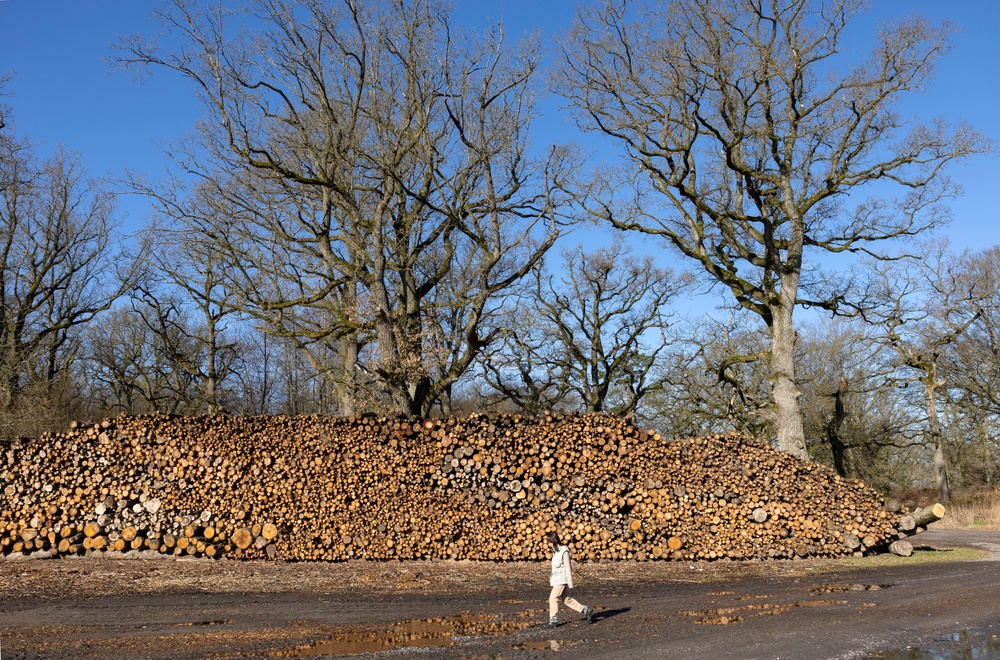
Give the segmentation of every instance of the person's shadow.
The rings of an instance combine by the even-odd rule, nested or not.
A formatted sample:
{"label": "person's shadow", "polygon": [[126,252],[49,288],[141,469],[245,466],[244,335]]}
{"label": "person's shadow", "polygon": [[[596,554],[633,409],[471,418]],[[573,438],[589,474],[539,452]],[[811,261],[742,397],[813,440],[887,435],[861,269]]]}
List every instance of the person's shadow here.
{"label": "person's shadow", "polygon": [[595,611],[593,618],[593,623],[596,623],[630,611],[631,608],[627,607],[618,609],[610,610]]}

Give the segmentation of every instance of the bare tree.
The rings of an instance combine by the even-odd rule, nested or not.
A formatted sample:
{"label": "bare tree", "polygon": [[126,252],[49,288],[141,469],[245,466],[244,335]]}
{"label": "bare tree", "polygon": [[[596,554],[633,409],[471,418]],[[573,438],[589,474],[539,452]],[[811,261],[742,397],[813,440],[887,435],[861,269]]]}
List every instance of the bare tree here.
{"label": "bare tree", "polygon": [[28,142],[0,131],[0,412],[8,424],[24,390],[39,378],[52,381],[67,368],[65,349],[73,344],[75,332],[101,312],[107,309],[131,284],[132,271],[127,259],[118,259],[112,239],[115,209],[111,192],[89,180],[77,156],[60,149],[49,159],[40,163]]}
{"label": "bare tree", "polygon": [[484,401],[498,400],[511,404],[514,409],[535,417],[547,410],[576,410],[581,402],[573,395],[569,375],[551,367],[561,351],[550,329],[539,317],[537,308],[532,301],[530,290],[526,290],[523,297],[519,297],[512,313],[507,316],[500,341],[482,355],[479,363],[482,383],[477,395]]}
{"label": "bare tree", "polygon": [[656,377],[663,387],[647,397],[639,411],[639,417],[658,428],[668,429],[674,437],[687,437],[736,430],[759,436],[768,436],[774,423],[768,413],[768,375],[766,358],[766,333],[740,310],[723,308],[720,315],[712,313],[696,320],[684,320],[673,329],[672,340]]}
{"label": "bare tree", "polygon": [[797,368],[804,393],[805,402],[803,406],[807,442],[818,442],[817,435],[828,443],[834,469],[842,476],[847,476],[845,465],[845,454],[848,447],[842,430],[847,417],[848,382],[856,387],[857,365],[854,361],[859,358],[864,362],[869,361],[871,351],[867,350],[863,333],[852,333],[841,325],[828,324],[824,327],[813,327],[805,333],[800,332],[800,355]]}
{"label": "bare tree", "polygon": [[796,361],[803,401],[804,424],[811,454],[815,459],[830,463],[841,476],[851,476],[884,487],[905,485],[913,475],[896,468],[907,463],[899,458],[923,446],[920,428],[922,417],[913,411],[907,396],[895,378],[898,368],[893,355],[869,327],[855,319],[834,318],[801,327]]}
{"label": "bare tree", "polygon": [[969,398],[968,407],[978,409],[996,418],[1000,418],[1000,247],[995,246],[976,254],[963,255],[963,261],[955,265],[972,284],[978,294],[978,315],[969,328],[956,339],[945,357],[951,380],[964,395]]}
{"label": "bare tree", "polygon": [[[832,279],[811,277],[817,254],[857,252],[883,256],[882,242],[923,232],[946,219],[937,203],[957,190],[940,172],[951,161],[989,149],[986,140],[966,125],[912,124],[893,109],[898,100],[928,83],[935,60],[949,49],[950,26],[935,27],[916,17],[882,27],[869,57],[855,63],[847,59],[842,36],[864,3],[859,0],[677,0],[670,2],[611,0],[581,12],[576,27],[563,44],[563,62],[556,78],[557,89],[574,105],[583,128],[609,136],[623,147],[629,164],[625,171],[608,176],[589,204],[594,214],[619,228],[660,236],[764,321],[771,337],[768,358],[777,438],[781,449],[807,459],[794,365],[795,331],[792,312],[800,304],[836,311],[843,303],[843,287],[829,286]],[[904,194],[896,201],[861,198],[872,185],[900,184]]]}
{"label": "bare tree", "polygon": [[122,306],[102,316],[86,328],[88,389],[99,410],[103,413],[141,414],[155,411],[176,412],[181,402],[176,394],[178,390],[186,390],[168,382],[172,376],[168,362],[162,358],[166,352],[157,345],[157,336],[143,317],[130,306]]}
{"label": "bare tree", "polygon": [[[610,245],[587,254],[582,246],[562,252],[563,261],[556,274],[538,269],[527,303],[528,328],[517,329],[509,339],[512,356],[508,362],[517,367],[515,377],[528,392],[544,392],[545,398],[557,396],[544,407],[552,407],[570,392],[586,412],[611,412],[624,415],[633,413],[646,395],[662,386],[652,375],[658,371],[660,354],[664,351],[671,312],[669,306],[688,282],[688,278],[654,266],[652,257],[636,258],[619,238]],[[495,359],[486,372],[498,376],[491,381],[497,388],[512,393]],[[558,384],[548,384],[554,377]]]}
{"label": "bare tree", "polygon": [[945,441],[940,422],[938,392],[949,380],[941,370],[943,353],[961,337],[982,314],[982,302],[989,293],[980,290],[981,281],[967,276],[958,265],[969,256],[948,254],[945,243],[932,244],[924,258],[896,264],[873,264],[874,279],[869,286],[870,304],[864,312],[864,318],[879,328],[882,341],[896,354],[897,365],[903,373],[901,377],[918,381],[922,386],[927,429],[925,443],[933,449],[933,462],[939,497],[943,502],[950,498]]}
{"label": "bare tree", "polygon": [[[189,163],[212,183],[215,193],[240,210],[224,233],[207,225],[217,242],[231,249],[245,308],[288,335],[297,334],[308,341],[343,340],[344,412],[351,412],[356,393],[350,390],[359,372],[378,383],[396,413],[425,414],[461,378],[494,335],[481,333],[483,319],[500,293],[524,277],[554,242],[569,196],[564,190],[575,166],[567,149],[553,149],[539,161],[528,154],[528,131],[534,108],[539,46],[532,40],[509,48],[499,27],[480,35],[459,36],[450,25],[445,6],[437,0],[396,1],[379,3],[264,0],[239,11],[177,0],[158,16],[183,45],[166,55],[142,39],[122,42],[122,65],[171,69],[193,82],[208,112],[200,139],[213,157],[206,167]],[[469,277],[453,302],[467,308],[448,366],[426,364],[429,302],[461,262]],[[259,32],[232,34],[228,22],[250,14]],[[299,322],[306,308],[323,308],[325,317],[314,328]]]}
{"label": "bare tree", "polygon": [[[197,397],[209,414],[223,410],[224,386],[240,356],[234,334],[227,325],[236,321],[237,307],[230,280],[225,274],[234,267],[226,258],[226,253],[207,240],[204,233],[170,228],[168,218],[160,218],[162,224],[154,224],[146,230],[147,242],[152,245],[147,276],[136,285],[132,295],[145,302],[149,309],[156,310],[159,321],[150,329],[165,333],[164,342],[171,343],[172,336],[185,344],[188,350],[177,349],[171,356],[171,362],[179,369],[186,372],[196,381]],[[202,196],[198,203],[211,206]]]}
{"label": "bare tree", "polygon": [[[0,102],[0,130],[6,129],[6,118],[9,112],[9,108],[4,104]],[[0,76],[0,97],[7,95],[2,91],[5,84],[9,81],[10,77],[9,75]]]}
{"label": "bare tree", "polygon": [[975,289],[977,315],[970,326],[945,348],[940,366],[948,378],[943,411],[947,422],[951,464],[961,470],[967,482],[993,485],[1000,462],[998,443],[1000,436],[1000,248],[995,246],[976,253],[965,253],[955,265],[956,271]]}

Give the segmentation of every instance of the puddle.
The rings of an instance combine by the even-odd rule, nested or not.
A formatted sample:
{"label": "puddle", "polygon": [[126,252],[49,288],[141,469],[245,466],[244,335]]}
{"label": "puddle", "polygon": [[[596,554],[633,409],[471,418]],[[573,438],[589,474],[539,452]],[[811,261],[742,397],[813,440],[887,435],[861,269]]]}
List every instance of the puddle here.
{"label": "puddle", "polygon": [[521,630],[538,624],[535,620],[506,621],[484,615],[468,615],[415,620],[394,624],[389,630],[382,632],[356,632],[334,635],[320,642],[272,652],[270,657],[283,658],[295,658],[373,653],[411,647],[446,647],[454,645],[456,636],[490,635]]}
{"label": "puddle", "polygon": [[880,652],[866,656],[866,660],[974,660],[996,658],[1000,658],[1000,640],[997,635],[966,631],[960,631],[948,637],[926,645],[905,647],[907,648]]}
{"label": "puddle", "polygon": [[853,592],[872,591],[891,588],[894,584],[824,584],[812,589],[811,592],[815,594]]}
{"label": "puddle", "polygon": [[821,607],[841,605],[848,604],[849,601],[843,600],[817,600],[813,601],[803,601],[796,603],[796,606],[801,607]]}
{"label": "puddle", "polygon": [[193,627],[206,626],[225,625],[233,623],[233,620],[213,620],[211,621],[187,622],[175,624],[175,627]]}
{"label": "puddle", "polygon": [[542,641],[529,641],[513,644],[512,648],[516,650],[547,650],[558,651],[578,643],[583,640],[544,640]]}
{"label": "puddle", "polygon": [[815,600],[813,601],[800,601],[789,604],[776,604],[764,603],[747,605],[735,607],[715,608],[703,610],[678,612],[692,618],[694,624],[711,625],[726,625],[743,621],[745,617],[781,614],[799,607],[830,607],[848,604],[847,600]]}

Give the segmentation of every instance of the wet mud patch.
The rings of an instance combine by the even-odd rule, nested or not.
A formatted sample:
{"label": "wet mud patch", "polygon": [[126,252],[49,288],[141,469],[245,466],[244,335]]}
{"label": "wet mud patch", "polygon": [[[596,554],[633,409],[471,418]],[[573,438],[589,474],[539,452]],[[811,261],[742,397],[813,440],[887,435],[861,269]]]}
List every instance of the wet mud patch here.
{"label": "wet mud patch", "polygon": [[539,640],[537,641],[531,641],[519,642],[512,645],[512,648],[516,650],[557,651],[564,650],[569,647],[587,640]]}
{"label": "wet mud patch", "polygon": [[809,600],[799,601],[787,604],[760,603],[733,607],[721,607],[702,610],[686,611],[678,612],[691,618],[694,624],[705,625],[726,625],[734,623],[739,623],[750,617],[774,615],[786,613],[797,608],[830,607],[845,605],[850,601],[842,600],[828,600]]}
{"label": "wet mud patch", "polygon": [[[116,659],[197,657],[240,658],[250,657],[249,653],[232,654],[232,649],[265,648],[287,638],[290,644],[303,635],[319,631],[304,630],[296,626],[262,627],[248,630],[233,623],[225,624],[215,621],[194,621],[177,623],[153,622],[137,625],[46,625],[31,629],[7,628],[3,630],[2,657],[61,658],[112,658]],[[195,654],[186,649],[198,649]],[[29,652],[27,656],[17,654]]]}
{"label": "wet mud patch", "polygon": [[271,658],[295,658],[355,655],[396,650],[406,648],[429,647],[451,647],[463,638],[478,636],[494,637],[502,633],[515,632],[539,625],[536,619],[540,610],[527,610],[518,613],[510,620],[488,615],[467,615],[443,617],[406,621],[394,624],[386,631],[345,632],[332,635],[319,642],[300,645],[290,649],[276,650],[270,653]]}
{"label": "wet mud patch", "polygon": [[811,593],[819,595],[820,594],[836,593],[857,592],[874,591],[891,588],[894,584],[823,584],[812,589]]}
{"label": "wet mud patch", "polygon": [[227,625],[235,622],[229,618],[224,620],[197,621],[195,622],[186,622],[174,624],[175,627],[199,627],[210,626]]}
{"label": "wet mud patch", "polygon": [[927,644],[908,646],[904,648],[884,651],[865,656],[865,660],[966,660],[1000,658],[1000,639],[998,635],[964,630]]}

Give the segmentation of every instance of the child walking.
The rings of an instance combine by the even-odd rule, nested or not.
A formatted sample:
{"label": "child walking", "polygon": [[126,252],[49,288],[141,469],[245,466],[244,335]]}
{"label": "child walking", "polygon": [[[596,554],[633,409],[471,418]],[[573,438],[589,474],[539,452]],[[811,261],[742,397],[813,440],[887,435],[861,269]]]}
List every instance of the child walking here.
{"label": "child walking", "polygon": [[[549,627],[555,627],[558,623],[559,598],[567,590],[573,587],[571,560],[569,548],[561,543],[558,534],[551,531],[547,536],[547,540],[551,544],[553,552],[551,563],[552,567],[550,581],[551,590],[549,598]],[[593,608],[583,605],[573,598],[567,595],[564,600],[565,605],[575,611],[582,613],[589,623],[593,623]]]}

